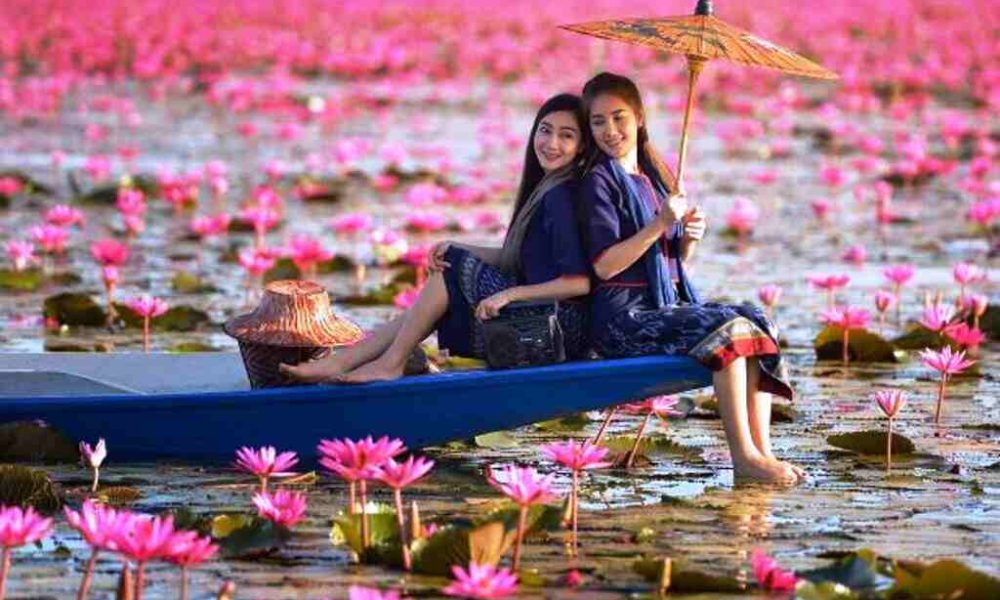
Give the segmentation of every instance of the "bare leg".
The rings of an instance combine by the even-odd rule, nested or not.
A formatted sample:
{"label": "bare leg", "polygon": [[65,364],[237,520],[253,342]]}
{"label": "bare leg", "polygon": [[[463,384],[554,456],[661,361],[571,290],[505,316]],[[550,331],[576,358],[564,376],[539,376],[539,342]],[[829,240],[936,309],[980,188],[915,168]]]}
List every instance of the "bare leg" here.
{"label": "bare leg", "polygon": [[396,336],[405,318],[405,314],[396,317],[375,329],[370,335],[350,346],[335,352],[321,359],[294,365],[280,364],[281,372],[296,380],[314,383],[331,380],[379,356],[389,347]]}
{"label": "bare leg", "polygon": [[434,273],[427,281],[414,305],[408,310],[395,338],[386,350],[374,360],[352,370],[337,378],[341,382],[359,383],[382,380],[395,379],[402,376],[406,361],[412,351],[431,331],[435,324],[444,314],[447,309],[448,296],[443,277],[440,273]]}
{"label": "bare leg", "polygon": [[[755,446],[765,458],[776,461],[778,460],[773,453],[770,438],[771,408],[773,399],[771,394],[759,390],[760,371],[759,360],[755,357],[746,358],[747,366],[747,389],[748,411],[750,432]],[[806,476],[804,469],[786,462],[780,461],[792,468],[800,480]]]}
{"label": "bare leg", "polygon": [[724,369],[713,374],[713,380],[721,417],[734,467],[734,475],[736,479],[745,478],[768,482],[783,483],[794,483],[798,478],[790,467],[764,457],[755,445],[749,424],[747,394],[747,360],[739,357]]}

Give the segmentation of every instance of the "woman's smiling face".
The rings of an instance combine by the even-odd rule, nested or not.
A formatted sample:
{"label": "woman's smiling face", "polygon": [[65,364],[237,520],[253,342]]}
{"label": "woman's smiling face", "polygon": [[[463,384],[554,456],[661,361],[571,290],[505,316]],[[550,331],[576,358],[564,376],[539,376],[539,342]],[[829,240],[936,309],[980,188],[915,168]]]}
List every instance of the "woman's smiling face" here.
{"label": "woman's smiling face", "polygon": [[574,114],[569,111],[557,111],[546,114],[540,121],[533,140],[533,147],[541,167],[547,172],[558,169],[571,163],[577,156],[581,148],[582,134],[579,124]]}
{"label": "woman's smiling face", "polygon": [[597,146],[605,153],[614,159],[620,159],[626,156],[636,148],[639,128],[641,124],[639,116],[627,102],[616,95],[604,93],[596,97],[591,104],[589,125]]}

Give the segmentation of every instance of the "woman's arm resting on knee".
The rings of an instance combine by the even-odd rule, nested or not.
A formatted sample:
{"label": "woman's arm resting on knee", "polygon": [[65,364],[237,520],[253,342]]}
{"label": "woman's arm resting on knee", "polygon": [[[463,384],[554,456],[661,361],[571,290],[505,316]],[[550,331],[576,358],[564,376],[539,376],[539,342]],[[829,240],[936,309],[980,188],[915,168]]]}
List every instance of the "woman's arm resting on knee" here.
{"label": "woman's arm resting on knee", "polygon": [[559,300],[587,295],[590,290],[590,279],[585,275],[578,276],[564,276],[539,284],[512,287],[497,293],[480,301],[476,308],[476,317],[482,320],[495,317],[503,307],[512,302],[548,299]]}

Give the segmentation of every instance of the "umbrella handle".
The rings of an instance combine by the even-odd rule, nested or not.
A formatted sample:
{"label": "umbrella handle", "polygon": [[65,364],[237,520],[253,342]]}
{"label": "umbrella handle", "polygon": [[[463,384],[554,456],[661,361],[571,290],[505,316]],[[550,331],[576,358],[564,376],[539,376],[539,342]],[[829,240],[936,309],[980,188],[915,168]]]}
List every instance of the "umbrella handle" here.
{"label": "umbrella handle", "polygon": [[683,180],[687,150],[688,133],[690,118],[693,108],[695,97],[694,90],[699,76],[706,61],[704,58],[691,55],[687,55],[688,67],[688,85],[687,100],[683,120],[676,177],[677,181],[677,192],[683,194],[685,191]]}

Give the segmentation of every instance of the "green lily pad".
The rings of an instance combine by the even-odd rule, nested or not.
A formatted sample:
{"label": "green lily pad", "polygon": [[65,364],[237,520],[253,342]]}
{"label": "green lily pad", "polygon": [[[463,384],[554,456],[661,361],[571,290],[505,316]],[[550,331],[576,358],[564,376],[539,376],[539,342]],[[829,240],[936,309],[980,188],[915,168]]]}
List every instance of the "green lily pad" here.
{"label": "green lily pad", "polygon": [[300,186],[302,200],[310,202],[336,202],[341,200],[345,194],[348,183],[347,178],[315,178],[307,176],[301,176],[296,179],[297,186]]}
{"label": "green lily pad", "polygon": [[841,584],[829,581],[826,581],[821,583],[801,582],[797,585],[795,592],[795,597],[799,600],[853,600],[860,597],[849,588]]}
{"label": "green lily pad", "polygon": [[171,288],[176,292],[183,294],[196,294],[218,292],[218,287],[204,281],[201,277],[189,272],[182,271],[175,274],[171,280]]}
{"label": "green lily pad", "polygon": [[290,258],[283,257],[276,260],[274,266],[263,274],[263,280],[265,284],[273,281],[291,279],[301,279],[303,274]]}
{"label": "green lily pad", "polygon": [[[670,592],[689,593],[740,593],[746,591],[746,586],[733,576],[706,573],[692,568],[680,560],[671,560],[670,587]],[[647,581],[658,584],[663,576],[664,559],[640,559],[633,563],[633,571],[641,576]]]}
{"label": "green lily pad", "polygon": [[50,196],[54,193],[51,187],[41,183],[33,178],[25,172],[21,170],[5,170],[0,172],[0,178],[13,178],[18,180],[24,188],[24,194],[40,194]]}
{"label": "green lily pad", "polygon": [[87,294],[75,293],[61,293],[44,299],[43,312],[46,318],[54,318],[60,325],[79,326],[102,326],[106,324],[107,318],[105,311]]}
{"label": "green lily pad", "polygon": [[[369,507],[368,520],[370,529],[369,536],[372,547],[392,545],[398,547],[400,541],[397,521],[394,508],[388,505],[378,504]],[[341,512],[333,517],[333,525],[330,532],[331,542],[335,545],[345,545],[349,547],[360,557],[364,555],[361,532],[361,514],[357,513],[353,515]]]}
{"label": "green lily pad", "polygon": [[505,449],[519,447],[520,443],[509,433],[505,431],[497,431],[475,436],[474,441],[475,445],[480,448],[497,449]]}
{"label": "green lily pad", "polygon": [[577,433],[583,431],[590,422],[590,419],[584,414],[578,413],[572,415],[540,422],[535,424],[535,428],[541,431],[552,433]]}
{"label": "green lily pad", "polygon": [[353,271],[356,267],[356,263],[349,256],[337,255],[327,261],[322,262],[317,264],[317,273],[324,274]]}
{"label": "green lily pad", "polygon": [[60,272],[54,273],[47,278],[47,282],[55,285],[66,286],[75,285],[82,282],[82,278],[78,273],[70,271],[62,271]]}
{"label": "green lily pad", "polygon": [[[886,455],[887,432],[879,430],[868,430],[832,435],[827,437],[827,442],[835,447],[866,455]],[[894,432],[892,440],[892,455],[903,455],[915,453],[915,445],[909,438]]]}
{"label": "green lily pad", "polygon": [[[561,529],[565,508],[559,505],[549,504],[537,504],[529,507],[526,518],[526,536],[546,532],[553,532]],[[520,512],[520,508],[512,502],[505,501],[497,508],[491,511],[484,517],[476,521],[477,525],[492,522],[501,522],[508,530],[516,532]]]}
{"label": "green lily pad", "polygon": [[797,574],[802,578],[816,584],[827,582],[839,584],[853,590],[869,590],[888,586],[891,581],[878,572],[878,557],[872,550],[862,550],[855,553],[850,554],[838,560],[832,565],[807,571]]}
{"label": "green lily pad", "polygon": [[9,506],[33,507],[40,512],[51,514],[60,508],[62,504],[62,499],[58,489],[45,471],[18,465],[5,465],[0,465],[0,505]]}
{"label": "green lily pad", "polygon": [[34,291],[40,287],[45,281],[45,277],[41,270],[33,268],[20,271],[15,271],[11,269],[0,269],[0,290],[21,291]]}
{"label": "green lily pad", "polygon": [[896,583],[892,590],[892,596],[900,595],[916,598],[960,598],[964,600],[992,600],[1000,597],[1000,579],[970,568],[958,561],[944,558],[931,564],[918,567],[911,563],[900,563],[895,570]]}
{"label": "green lily pad", "polygon": [[[196,331],[200,326],[211,322],[208,314],[189,305],[178,305],[170,307],[162,316],[151,319],[151,327],[152,331],[183,332]],[[115,305],[121,319],[127,327],[138,328],[143,328],[143,318],[123,304],[116,304]]]}
{"label": "green lily pad", "polygon": [[[854,362],[898,362],[894,346],[882,337],[865,329],[851,329],[848,342],[850,360]],[[826,326],[817,336],[814,341],[814,346],[818,360],[841,360],[843,347],[843,329],[835,326]]]}
{"label": "green lily pad", "polygon": [[430,575],[449,576],[453,565],[465,566],[472,562],[482,565],[496,566],[508,549],[514,544],[515,532],[506,528],[503,522],[493,521],[474,526],[453,524],[440,529],[432,536],[415,541],[413,545],[413,566],[415,572]]}
{"label": "green lily pad", "polygon": [[[641,440],[637,451],[638,454],[647,456],[668,454],[673,455],[684,455],[694,452],[694,449],[682,445],[664,435],[647,435]],[[626,453],[630,451],[634,443],[635,435],[620,435],[605,438],[602,445],[617,453]]]}
{"label": "green lily pad", "polygon": [[287,528],[257,516],[247,515],[232,515],[224,514],[216,517],[212,522],[211,534],[220,547],[220,556],[227,558],[245,558],[262,556],[273,553],[283,547],[291,537],[291,533]]}
{"label": "green lily pad", "polygon": [[920,325],[917,325],[910,328],[904,333],[892,340],[892,343],[898,348],[905,350],[921,350],[926,348],[941,349],[949,344],[947,338]]}
{"label": "green lily pad", "polygon": [[79,458],[78,446],[61,433],[45,424],[33,421],[7,423],[0,425],[0,460],[54,463],[75,463]]}
{"label": "green lily pad", "polygon": [[139,489],[129,486],[113,486],[99,489],[98,495],[102,503],[117,507],[122,507],[129,506],[135,503],[143,495]]}
{"label": "green lily pad", "polygon": [[980,320],[979,325],[982,332],[990,339],[995,341],[1000,340],[1000,306],[991,303],[987,308]]}

